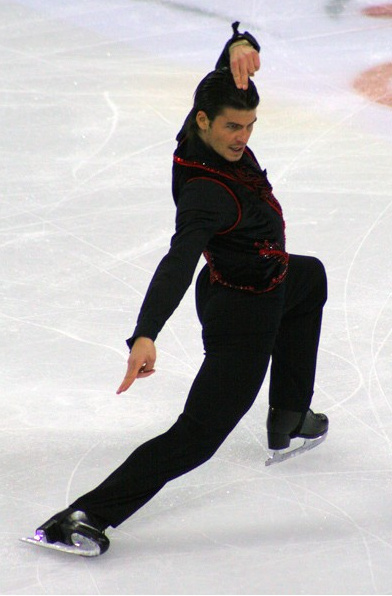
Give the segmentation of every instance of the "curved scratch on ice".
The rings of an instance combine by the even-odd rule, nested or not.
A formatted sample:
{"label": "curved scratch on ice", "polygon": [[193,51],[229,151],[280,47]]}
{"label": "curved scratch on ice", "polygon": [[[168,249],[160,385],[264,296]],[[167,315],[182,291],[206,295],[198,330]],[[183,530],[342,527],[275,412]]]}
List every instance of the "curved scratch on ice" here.
{"label": "curved scratch on ice", "polygon": [[375,337],[377,326],[390,302],[392,295],[392,291],[388,293],[388,294],[375,319],[372,331],[371,340],[371,353],[372,359],[368,377],[369,391],[369,397],[374,405],[373,408],[373,412],[377,420],[385,438],[389,442],[391,442],[387,432],[383,428],[384,424],[382,412],[379,412],[379,409],[372,398],[371,388],[372,386],[372,378],[378,387],[384,402],[389,411],[392,412],[392,407],[385,392],[380,379],[377,368],[377,363],[379,356],[392,334],[392,329],[389,329],[376,350],[375,349],[376,338]]}
{"label": "curved scratch on ice", "polygon": [[109,131],[104,140],[98,148],[87,158],[79,163],[73,170],[73,175],[76,179],[77,172],[85,165],[95,156],[99,154],[108,143],[114,134],[117,128],[119,117],[118,109],[116,105],[110,98],[108,91],[103,94],[104,99],[108,105],[112,113],[111,125]]}
{"label": "curved scratch on ice", "polygon": [[344,311],[344,315],[349,345],[349,346],[359,373],[363,379],[362,371],[361,373],[356,356],[353,341],[351,337],[349,326],[348,315],[349,310],[348,303],[348,292],[351,275],[354,265],[359,254],[366,241],[378,224],[383,218],[385,214],[390,208],[392,204],[391,200],[378,215],[377,217],[369,227],[367,231],[363,236],[356,249],[350,263],[347,268],[347,273],[344,285],[344,297],[343,301]]}
{"label": "curved scratch on ice", "polygon": [[99,445],[100,445],[102,441],[100,440],[87,450],[82,456],[77,463],[72,471],[67,484],[66,491],[65,499],[67,508],[70,500],[70,492],[72,483],[76,473],[84,459]]}
{"label": "curved scratch on ice", "polygon": [[36,327],[57,333],[66,337],[66,338],[74,340],[81,343],[84,343],[98,347],[102,347],[122,356],[123,358],[123,351],[117,349],[112,346],[98,342],[95,342],[81,337],[77,335],[52,326],[33,322],[20,317],[16,317],[9,315],[0,312],[0,316],[1,316],[7,319],[19,322]]}

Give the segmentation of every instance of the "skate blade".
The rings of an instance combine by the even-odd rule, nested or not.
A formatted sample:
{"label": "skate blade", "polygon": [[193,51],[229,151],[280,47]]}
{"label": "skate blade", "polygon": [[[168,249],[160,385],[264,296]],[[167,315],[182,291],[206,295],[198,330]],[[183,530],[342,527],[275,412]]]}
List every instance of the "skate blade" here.
{"label": "skate blade", "polygon": [[74,545],[68,545],[60,542],[52,543],[47,542],[45,535],[42,531],[37,531],[34,537],[24,537],[20,538],[21,541],[44,548],[63,552],[74,555],[88,557],[92,557],[100,555],[100,547],[93,541],[80,534],[74,533],[71,537]]}
{"label": "skate blade", "polygon": [[268,466],[282,462],[302,454],[316,447],[322,443],[327,438],[327,433],[317,438],[313,439],[304,439],[304,443],[300,446],[294,449],[287,451],[273,451],[269,458],[265,461],[265,465]]}

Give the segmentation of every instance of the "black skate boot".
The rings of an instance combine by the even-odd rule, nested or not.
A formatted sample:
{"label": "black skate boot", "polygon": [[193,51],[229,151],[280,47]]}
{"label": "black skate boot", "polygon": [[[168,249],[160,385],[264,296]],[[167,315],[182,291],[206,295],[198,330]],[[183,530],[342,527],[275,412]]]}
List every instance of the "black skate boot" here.
{"label": "black skate boot", "polygon": [[[268,448],[274,451],[273,456],[266,461],[266,465],[280,462],[304,452],[315,447],[325,440],[328,430],[328,419],[326,415],[322,414],[316,414],[310,409],[305,413],[298,412],[274,408],[270,406],[267,421]],[[290,451],[281,452],[290,446],[291,439],[300,438],[304,439],[303,444],[299,447]]]}
{"label": "black skate boot", "polygon": [[82,556],[97,556],[105,553],[108,549],[110,544],[109,540],[101,529],[94,524],[84,512],[69,508],[52,517],[37,529],[33,538],[22,538],[22,540],[36,545]]}

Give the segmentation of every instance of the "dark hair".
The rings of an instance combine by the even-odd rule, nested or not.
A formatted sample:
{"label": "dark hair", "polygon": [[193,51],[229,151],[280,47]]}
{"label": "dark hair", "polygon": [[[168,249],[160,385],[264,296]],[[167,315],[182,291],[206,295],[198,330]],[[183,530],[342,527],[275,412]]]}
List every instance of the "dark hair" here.
{"label": "dark hair", "polygon": [[239,110],[253,110],[259,105],[259,96],[255,85],[250,79],[247,90],[238,89],[234,82],[233,76],[228,68],[213,71],[204,77],[197,87],[194,96],[194,102],[193,107],[186,118],[182,127],[176,138],[180,143],[186,136],[192,136],[198,133],[198,126],[196,120],[197,113],[201,110],[205,112],[209,120],[212,121],[227,107]]}

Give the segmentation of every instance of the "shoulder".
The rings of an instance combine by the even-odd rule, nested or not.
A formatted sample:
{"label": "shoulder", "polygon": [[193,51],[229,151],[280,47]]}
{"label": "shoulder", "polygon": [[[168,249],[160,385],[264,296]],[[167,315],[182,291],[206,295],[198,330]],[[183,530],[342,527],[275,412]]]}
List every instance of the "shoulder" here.
{"label": "shoulder", "polygon": [[178,206],[181,209],[202,209],[208,211],[213,211],[217,212],[224,211],[228,211],[237,212],[238,208],[238,199],[232,190],[223,182],[217,179],[201,176],[193,177],[189,179],[182,189],[180,194]]}

